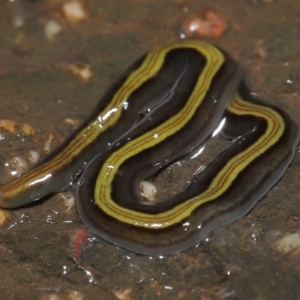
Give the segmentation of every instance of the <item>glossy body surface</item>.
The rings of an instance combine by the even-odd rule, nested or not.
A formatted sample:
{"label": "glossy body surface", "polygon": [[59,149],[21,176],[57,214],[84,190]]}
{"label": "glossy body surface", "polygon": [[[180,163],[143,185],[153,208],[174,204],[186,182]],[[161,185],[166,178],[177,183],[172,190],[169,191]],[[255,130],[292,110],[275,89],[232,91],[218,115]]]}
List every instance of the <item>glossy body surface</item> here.
{"label": "glossy body surface", "polygon": [[[177,252],[198,244],[211,230],[246,214],[280,178],[292,160],[299,138],[298,129],[292,121],[282,110],[264,103],[253,96],[244,83],[239,66],[228,54],[213,45],[198,41],[182,41],[150,52],[139,59],[117,80],[102,98],[93,113],[65,143],[24,175],[0,188],[0,205],[6,208],[17,207],[39,199],[46,195],[64,190],[83,172],[78,185],[77,200],[79,214],[85,224],[104,239],[138,253],[151,255]],[[208,139],[222,118],[226,121],[221,134],[228,139],[236,139],[235,143],[223,152],[188,184],[180,193],[163,202],[151,203],[140,195],[139,185],[142,180],[155,174],[164,167],[174,162],[198,147]]]}

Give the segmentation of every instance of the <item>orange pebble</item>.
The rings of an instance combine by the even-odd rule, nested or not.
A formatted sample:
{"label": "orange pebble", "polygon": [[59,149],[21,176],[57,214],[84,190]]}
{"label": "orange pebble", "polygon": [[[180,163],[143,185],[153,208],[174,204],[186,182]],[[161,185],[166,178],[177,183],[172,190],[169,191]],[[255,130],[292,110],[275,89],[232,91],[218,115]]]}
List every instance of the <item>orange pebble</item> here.
{"label": "orange pebble", "polygon": [[0,122],[0,129],[3,129],[11,133],[14,133],[17,129],[19,127],[23,133],[27,135],[31,135],[35,134],[35,130],[31,125],[24,123],[19,123],[15,121],[7,119],[1,119]]}
{"label": "orange pebble", "polygon": [[198,15],[193,15],[188,18],[183,24],[183,30],[186,37],[203,37],[216,38],[220,37],[227,28],[227,22],[217,13],[209,10],[204,14],[204,18]]}
{"label": "orange pebble", "polygon": [[1,119],[0,122],[0,128],[5,130],[11,133],[14,133],[15,131],[16,125],[17,127],[17,122],[11,120],[5,119]]}

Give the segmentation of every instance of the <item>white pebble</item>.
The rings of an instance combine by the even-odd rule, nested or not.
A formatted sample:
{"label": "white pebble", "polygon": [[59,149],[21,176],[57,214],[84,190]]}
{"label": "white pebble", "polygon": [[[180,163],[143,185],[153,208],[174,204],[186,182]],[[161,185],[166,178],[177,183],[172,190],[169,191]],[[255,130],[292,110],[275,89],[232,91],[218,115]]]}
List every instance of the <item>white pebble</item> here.
{"label": "white pebble", "polygon": [[45,153],[49,153],[51,151],[51,147],[52,141],[54,137],[52,134],[49,134],[47,141],[46,141],[44,146],[43,149]]}
{"label": "white pebble", "polygon": [[85,11],[81,2],[77,1],[73,1],[71,2],[65,3],[62,7],[62,9],[64,13],[66,18],[71,22],[80,22],[86,19],[87,16]]}
{"label": "white pebble", "polygon": [[13,24],[16,28],[20,28],[20,27],[24,26],[24,19],[20,16],[16,16],[13,20]]}
{"label": "white pebble", "polygon": [[300,248],[300,234],[299,232],[295,232],[297,233],[290,234],[283,237],[276,241],[274,245],[274,248],[278,251],[282,253],[287,253],[292,251],[297,248]]}
{"label": "white pebble", "polygon": [[40,156],[38,152],[33,150],[30,150],[29,152],[28,159],[30,163],[35,164],[39,161]]}
{"label": "white pebble", "polygon": [[75,205],[75,195],[71,192],[65,192],[63,193],[59,193],[59,195],[64,201],[64,203],[67,209],[66,210],[66,211],[68,214]]}
{"label": "white pebble", "polygon": [[157,190],[155,185],[152,183],[148,181],[143,181],[140,183],[140,187],[141,195],[144,197],[148,200],[152,202],[154,202],[156,197]]}
{"label": "white pebble", "polygon": [[62,29],[61,25],[56,21],[54,20],[49,20],[45,25],[45,30],[44,28],[45,36],[50,40],[54,40],[54,38]]}

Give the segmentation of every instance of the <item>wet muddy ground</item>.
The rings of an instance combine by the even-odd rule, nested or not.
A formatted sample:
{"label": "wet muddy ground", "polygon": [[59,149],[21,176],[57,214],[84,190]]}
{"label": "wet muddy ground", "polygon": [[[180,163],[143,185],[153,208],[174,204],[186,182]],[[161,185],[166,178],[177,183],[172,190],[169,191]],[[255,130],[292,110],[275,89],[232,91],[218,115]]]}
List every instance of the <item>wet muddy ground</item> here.
{"label": "wet muddy ground", "polygon": [[[28,168],[34,165],[29,155],[29,150],[42,156],[62,142],[91,111],[109,84],[134,60],[144,52],[165,43],[175,41],[187,35],[191,20],[200,16],[205,17],[207,12],[214,12],[227,27],[225,31],[220,30],[205,39],[223,47],[237,59],[243,67],[248,82],[261,98],[286,110],[299,126],[300,104],[299,40],[300,32],[300,7],[297,0],[185,0],[122,0],[89,0],[81,2],[83,15],[69,17],[64,9],[66,1],[0,0],[0,120],[10,120],[0,128],[0,152],[1,184],[12,179],[11,158],[23,159],[21,167]],[[88,237],[84,244],[86,228],[81,222],[73,202],[75,187],[24,208],[6,211],[0,230],[0,299],[210,299],[287,299],[300,299],[300,267],[299,228],[300,220],[299,171],[300,159],[298,146],[294,160],[282,179],[245,217],[213,231],[199,246],[175,255],[156,257],[141,256],[109,244],[87,231]],[[286,236],[291,237],[284,247],[274,246]],[[33,132],[24,130],[22,123],[28,124]]]}

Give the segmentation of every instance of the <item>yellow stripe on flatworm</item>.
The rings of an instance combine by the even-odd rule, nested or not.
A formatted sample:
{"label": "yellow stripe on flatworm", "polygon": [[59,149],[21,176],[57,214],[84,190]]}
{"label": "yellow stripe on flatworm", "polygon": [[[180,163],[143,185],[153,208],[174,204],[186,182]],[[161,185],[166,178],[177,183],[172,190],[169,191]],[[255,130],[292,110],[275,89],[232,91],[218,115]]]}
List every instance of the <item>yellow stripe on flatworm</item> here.
{"label": "yellow stripe on flatworm", "polygon": [[[263,135],[253,144],[230,160],[223,169],[221,169],[205,192],[165,212],[153,215],[134,211],[124,208],[116,204],[111,197],[111,184],[119,166],[127,159],[136,153],[152,146],[156,141],[153,137],[154,131],[150,131],[139,138],[131,142],[113,154],[104,165],[96,183],[95,197],[97,205],[110,216],[126,223],[142,227],[164,228],[177,223],[188,217],[198,206],[215,199],[222,195],[230,186],[239,173],[259,156],[275,144],[283,134],[285,126],[284,121],[280,115],[271,108],[262,106],[248,102],[242,99],[238,93],[236,92],[227,109],[236,115],[252,115],[266,120],[267,124],[267,128]],[[191,116],[195,107],[200,104],[196,97],[195,93],[202,95],[209,85],[211,78],[206,79],[206,72],[213,74],[212,70],[204,70],[199,79],[197,88],[189,100],[183,112],[175,116],[168,122],[159,128],[160,133],[158,138],[160,142],[169,135],[173,133],[186,123],[186,118]],[[208,69],[217,67],[207,65]],[[113,165],[113,169],[108,167]]]}
{"label": "yellow stripe on flatworm", "polygon": [[205,43],[187,41],[183,43],[156,51],[157,60],[154,65],[156,70],[160,68],[166,53],[172,49],[185,47],[192,48],[197,50],[206,57],[207,63],[200,75],[193,91],[183,109],[164,123],[154,129],[131,141],[110,156],[104,164],[100,172],[96,182],[95,193],[95,202],[104,212],[113,217],[129,224],[146,227],[150,227],[157,226],[164,227],[178,222],[190,214],[194,207],[198,206],[198,202],[192,205],[193,199],[166,212],[155,215],[150,215],[133,211],[122,207],[116,204],[111,197],[111,184],[118,169],[124,161],[138,153],[159,143],[182,128],[191,118],[196,110],[201,104],[210,87],[212,80],[224,61],[224,55],[215,47]]}
{"label": "yellow stripe on flatworm", "polygon": [[[267,123],[267,127],[265,132],[254,144],[249,147],[244,151],[236,155],[233,160],[228,163],[225,170],[221,170],[215,178],[213,182],[218,181],[222,186],[221,177],[225,178],[231,183],[236,176],[236,174],[240,172],[256,158],[265,152],[275,144],[280,138],[282,136],[285,129],[285,123],[281,115],[276,112],[276,111],[269,107],[258,105],[253,103],[247,102],[241,98],[237,91],[234,95],[234,101],[232,101],[227,109],[231,112],[236,115],[251,115],[256,117],[265,119]],[[225,187],[229,187],[227,183]]]}

